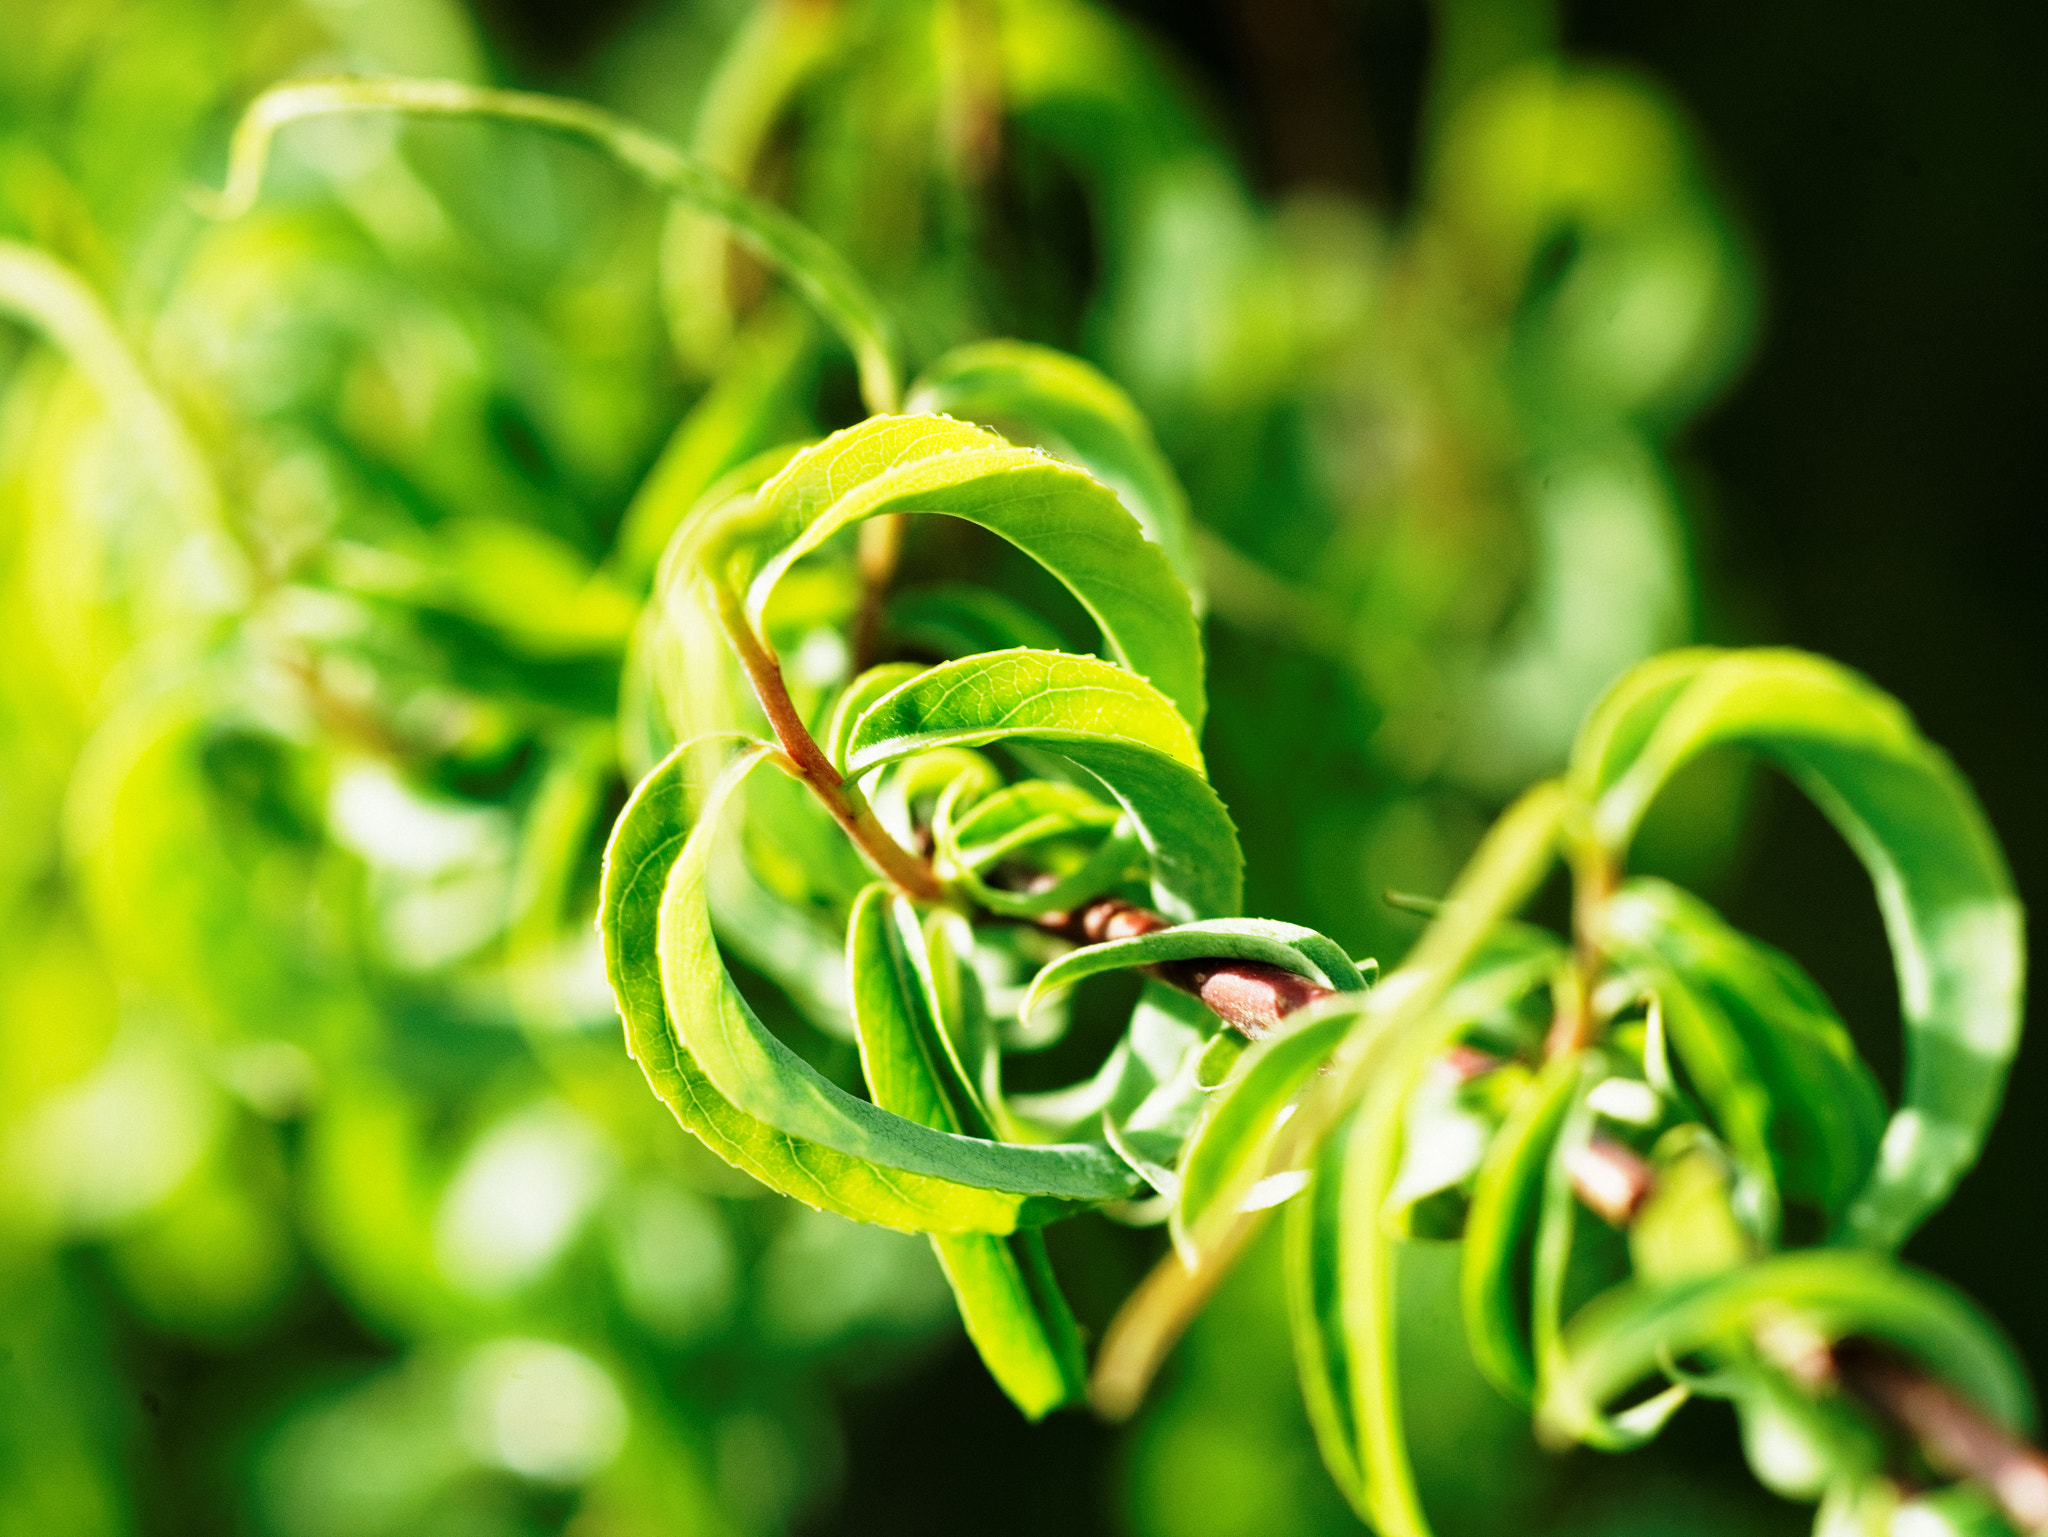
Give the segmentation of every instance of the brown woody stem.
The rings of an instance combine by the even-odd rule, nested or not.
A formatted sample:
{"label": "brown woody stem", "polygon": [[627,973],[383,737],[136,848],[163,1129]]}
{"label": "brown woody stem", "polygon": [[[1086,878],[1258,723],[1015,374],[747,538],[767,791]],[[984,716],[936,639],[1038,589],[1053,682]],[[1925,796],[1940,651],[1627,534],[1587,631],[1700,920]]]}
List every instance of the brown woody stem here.
{"label": "brown woody stem", "polygon": [[[1280,968],[1255,962],[1214,959],[1164,962],[1144,969],[1148,974],[1196,998],[1238,1032],[1255,1041],[1272,1034],[1288,1015],[1308,1004],[1333,995],[1333,990]],[[1080,946],[1156,932],[1173,926],[1165,916],[1114,897],[1103,897],[1077,910],[1041,915],[1039,926]]]}
{"label": "brown woody stem", "polygon": [[[1916,1363],[1872,1341],[1854,1337],[1837,1343],[1797,1373],[1811,1388],[1835,1384],[1886,1425],[1908,1438],[1940,1474],[1976,1483],[1993,1497],[2008,1521],[2021,1533],[2048,1532],[2048,1455],[1995,1422],[1983,1410]],[[1596,1136],[1570,1165],[1575,1190],[1583,1203],[1611,1222],[1621,1226],[1640,1209],[1656,1179],[1650,1165],[1624,1143]]]}
{"label": "brown woody stem", "polygon": [[714,586],[714,600],[722,627],[747,676],[780,747],[798,778],[806,784],[876,870],[909,897],[930,903],[944,899],[945,889],[928,862],[897,843],[876,817],[863,795],[843,778],[818,745],[792,701],[777,656],[755,632],[735,595],[721,586]]}

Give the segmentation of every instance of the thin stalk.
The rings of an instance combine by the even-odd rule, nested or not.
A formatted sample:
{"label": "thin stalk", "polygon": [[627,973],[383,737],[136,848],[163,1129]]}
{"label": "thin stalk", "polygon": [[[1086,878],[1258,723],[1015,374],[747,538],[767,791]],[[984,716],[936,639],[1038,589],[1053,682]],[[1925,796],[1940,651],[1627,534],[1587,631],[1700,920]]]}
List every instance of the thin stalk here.
{"label": "thin stalk", "polygon": [[[1146,966],[1145,973],[1199,1000],[1223,1021],[1254,1042],[1273,1034],[1291,1012],[1336,994],[1333,990],[1292,972],[1257,962],[1223,959],[1193,959]],[[1103,897],[1075,911],[1040,914],[1036,925],[1079,946],[1153,933],[1174,926],[1165,916],[1114,897]]]}
{"label": "thin stalk", "polygon": [[740,599],[721,584],[713,583],[714,605],[726,637],[740,661],[785,758],[788,770],[808,787],[877,872],[914,900],[931,903],[943,900],[947,892],[928,862],[895,842],[858,789],[842,777],[813,737],[791,699],[778,658],[747,622]]}
{"label": "thin stalk", "polygon": [[[1923,1366],[1868,1340],[1852,1338],[1813,1352],[1813,1360],[1778,1361],[1810,1390],[1839,1389],[1922,1451],[1937,1471],[1975,1483],[1989,1493],[2015,1528],[2023,1532],[2048,1531],[2048,1455],[2004,1427]],[[1625,1226],[1642,1208],[1655,1184],[1654,1170],[1638,1153],[1620,1142],[1598,1136],[1572,1167],[1574,1189],[1581,1201],[1616,1226]],[[1760,1340],[1767,1358],[1781,1355]]]}
{"label": "thin stalk", "polygon": [[196,201],[215,218],[235,218],[255,204],[273,139],[282,126],[307,117],[366,112],[492,119],[534,126],[588,142],[659,191],[723,222],[738,241],[779,272],[809,300],[846,342],[856,359],[864,402],[876,415],[897,410],[901,390],[891,328],[883,311],[854,269],[823,239],[783,210],[750,195],[712,167],[612,113],[581,102],[531,93],[478,88],[450,81],[398,79],[331,79],[295,82],[261,94],[243,116],[232,139],[227,184],[219,194],[202,194]]}

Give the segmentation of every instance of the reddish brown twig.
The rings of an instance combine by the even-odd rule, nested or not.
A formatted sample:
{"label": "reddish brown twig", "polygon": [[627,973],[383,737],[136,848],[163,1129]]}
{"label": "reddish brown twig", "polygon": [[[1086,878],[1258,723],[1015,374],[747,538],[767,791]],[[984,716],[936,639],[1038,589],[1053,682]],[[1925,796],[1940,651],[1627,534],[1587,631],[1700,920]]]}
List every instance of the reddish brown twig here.
{"label": "reddish brown twig", "polygon": [[1870,1341],[1850,1340],[1837,1345],[1832,1352],[1833,1374],[1843,1389],[1882,1419],[1906,1432],[1938,1473],[1974,1482],[1990,1493],[2009,1522],[2022,1533],[2048,1532],[2048,1456],[1992,1420],[1981,1408],[1915,1364]]}
{"label": "reddish brown twig", "polygon": [[752,629],[735,594],[714,585],[712,595],[716,613],[787,761],[785,766],[804,782],[876,870],[907,895],[928,902],[943,899],[945,889],[928,862],[895,842],[858,790],[846,782],[813,737],[790,696],[778,658]]}
{"label": "reddish brown twig", "polygon": [[1654,1174],[1647,1162],[1625,1144],[1598,1132],[1569,1153],[1565,1161],[1578,1199],[1611,1226],[1624,1229],[1638,1214],[1654,1188]]}
{"label": "reddish brown twig", "polygon": [[[2026,1533],[2048,1532],[2048,1456],[1993,1420],[1979,1407],[1911,1361],[1868,1339],[1847,1339],[1826,1350],[1817,1339],[1814,1360],[1799,1374],[1810,1388],[1836,1386],[1918,1447],[1936,1472],[1975,1483],[1991,1494],[2014,1529]],[[1620,1141],[1596,1135],[1570,1162],[1575,1190],[1582,1202],[1618,1227],[1633,1217],[1653,1190],[1656,1176],[1647,1161]]]}
{"label": "reddish brown twig", "polygon": [[[1276,1031],[1286,1016],[1308,1004],[1333,995],[1333,990],[1301,976],[1264,963],[1218,959],[1165,962],[1146,968],[1148,974],[1192,996],[1249,1039],[1260,1040]],[[1152,933],[1174,926],[1165,916],[1114,897],[1103,897],[1073,911],[1041,915],[1038,926],[1083,946]]]}

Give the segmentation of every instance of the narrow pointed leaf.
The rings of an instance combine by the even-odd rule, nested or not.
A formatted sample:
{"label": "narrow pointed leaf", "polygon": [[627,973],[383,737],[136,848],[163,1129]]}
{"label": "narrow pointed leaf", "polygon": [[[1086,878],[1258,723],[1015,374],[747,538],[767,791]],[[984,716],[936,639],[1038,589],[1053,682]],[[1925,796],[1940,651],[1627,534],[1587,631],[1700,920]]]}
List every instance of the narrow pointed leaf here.
{"label": "narrow pointed leaf", "polygon": [[1874,1337],[1907,1353],[1967,1396],[2003,1426],[2025,1432],[2034,1418],[2031,1395],[2009,1346],[1952,1288],[1872,1253],[1842,1249],[1785,1252],[1691,1284],[1656,1287],[1633,1283],[1611,1290],[1581,1310],[1564,1332],[1557,1369],[1547,1379],[1538,1409],[1541,1422],[1562,1436],[1583,1440],[1609,1402],[1671,1361],[1696,1353],[1743,1352],[1760,1326],[1792,1320],[1831,1342],[1853,1335]]}
{"label": "narrow pointed leaf", "polygon": [[1167,700],[1137,677],[1094,658],[1021,650],[979,656],[932,668],[877,701],[857,722],[848,750],[848,772],[854,775],[943,746],[975,747],[1010,741],[1043,744],[1090,772],[1122,806],[1151,859],[1155,903],[1172,918],[1187,919],[1233,912],[1240,899],[1242,857],[1228,815],[1205,780],[1192,733]]}
{"label": "narrow pointed leaf", "polygon": [[1469,1024],[1541,982],[1551,961],[1539,951],[1474,971],[1491,933],[1520,907],[1556,860],[1558,834],[1567,803],[1559,785],[1545,784],[1526,792],[1495,825],[1406,964],[1375,990],[1358,1029],[1339,1047],[1326,1088],[1305,1097],[1295,1121],[1332,1123],[1331,1100],[1358,1112],[1342,1175],[1341,1308],[1366,1505],[1384,1537],[1422,1537],[1428,1531],[1402,1434],[1393,1282],[1394,1246],[1382,1213],[1399,1171],[1403,1105],[1427,1064]]}
{"label": "narrow pointed leaf", "polygon": [[[1660,990],[1679,1000],[1679,1011],[1665,1007],[1673,1044],[1686,1055],[1684,1012],[1702,1017],[1716,1034],[1724,1034],[1740,1045],[1742,1094],[1762,1097],[1761,1130],[1778,1183],[1790,1198],[1811,1202],[1837,1221],[1870,1173],[1884,1128],[1885,1109],[1880,1089],[1824,995],[1792,960],[1731,928],[1703,902],[1663,882],[1640,878],[1625,885],[1603,908],[1603,943],[1619,962],[1645,967]],[[1707,1093],[1705,1067],[1687,1055],[1687,1067],[1697,1085]]]}
{"label": "narrow pointed leaf", "polygon": [[1201,583],[1186,495],[1141,413],[1122,389],[1089,363],[1049,348],[1009,339],[973,343],[945,355],[912,388],[905,409],[945,414],[986,424],[1014,438],[1017,430],[1059,456],[1081,464],[1117,494],[1167,557],[1200,606]]}
{"label": "narrow pointed leaf", "polygon": [[1192,1266],[1201,1248],[1201,1237],[1217,1212],[1234,1213],[1253,1186],[1270,1172],[1268,1159],[1281,1114],[1310,1075],[1320,1067],[1356,1020],[1355,1010],[1339,1009],[1253,1047],[1211,1108],[1181,1162],[1179,1194],[1172,1217],[1173,1236]]}
{"label": "narrow pointed leaf", "polygon": [[805,451],[761,489],[736,566],[722,575],[746,586],[748,614],[757,631],[770,596],[788,568],[837,533],[870,517],[892,513],[941,513],[978,523],[1022,549],[1067,587],[1096,622],[1115,662],[1152,682],[1199,732],[1205,707],[1201,642],[1189,596],[1164,555],[1110,490],[1085,472],[1033,450],[1016,448],[980,428],[941,417],[874,417]]}
{"label": "narrow pointed leaf", "polygon": [[1907,1042],[1907,1071],[1902,1103],[1886,1128],[1876,1167],[1847,1214],[1846,1230],[1856,1241],[1885,1248],[1903,1241],[1973,1163],[1998,1105],[2020,1027],[2025,954],[2021,910],[2002,854],[1971,789],[1945,756],[1921,737],[1901,705],[1846,668],[1791,651],[1691,652],[1655,664],[1652,676],[1625,678],[1594,713],[1575,753],[1570,780],[1591,811],[1591,833],[1610,852],[1622,852],[1659,791],[1686,761],[1717,745],[1746,745],[1786,769],[1839,829],[1870,873],[1894,952]]}
{"label": "narrow pointed leaf", "polygon": [[1371,1517],[1365,1501],[1348,1354],[1345,1349],[1339,1281],[1341,1177],[1351,1127],[1346,1121],[1318,1151],[1316,1169],[1305,1192],[1289,1204],[1284,1223],[1284,1258],[1289,1317],[1302,1393],[1319,1449],[1334,1482],[1363,1520]]}
{"label": "narrow pointed leaf", "polygon": [[1549,1059],[1541,1073],[1524,1088],[1493,1141],[1475,1180],[1464,1232],[1460,1291],[1466,1330],[1476,1365],[1501,1393],[1525,1406],[1533,1399],[1536,1366],[1519,1293],[1518,1260],[1534,1228],[1551,1148],[1578,1087],[1579,1069],[1577,1054],[1565,1053]]}
{"label": "narrow pointed leaf", "polygon": [[1117,1158],[1100,1145],[1015,1146],[940,1132],[892,1114],[835,1088],[763,1029],[724,972],[704,906],[704,878],[720,808],[746,773],[758,766],[767,750],[757,747],[735,761],[709,793],[692,790],[685,750],[670,756],[639,785],[614,831],[606,859],[601,920],[609,976],[627,1028],[629,1048],[678,1119],[728,1161],[790,1195],[859,1220],[914,1230],[1004,1232],[1050,1214],[1061,1203],[1122,1199],[1136,1184]]}
{"label": "narrow pointed leaf", "polygon": [[1037,974],[1018,1009],[1025,1018],[1054,990],[1106,972],[1176,961],[1215,959],[1263,963],[1315,980],[1341,991],[1361,991],[1367,986],[1364,974],[1333,940],[1297,925],[1258,919],[1219,919],[1190,922],[1152,933],[1080,947],[1050,963]]}
{"label": "narrow pointed leaf", "polygon": [[[882,885],[864,890],[849,921],[848,956],[863,1069],[875,1105],[937,1130],[986,1132],[986,1116],[940,1019],[934,965],[913,908]],[[1008,1234],[931,1234],[931,1239],[969,1334],[994,1378],[1032,1420],[1078,1397],[1086,1382],[1078,1330],[1051,1273],[1041,1237],[1033,1231]]]}
{"label": "narrow pointed leaf", "polygon": [[1086,1387],[1085,1357],[1079,1329],[1053,1275],[1042,1234],[1034,1229],[1005,1235],[933,1233],[930,1238],[960,1309],[966,1331],[997,1382],[1028,1419],[1037,1420],[1050,1411],[1082,1400]]}

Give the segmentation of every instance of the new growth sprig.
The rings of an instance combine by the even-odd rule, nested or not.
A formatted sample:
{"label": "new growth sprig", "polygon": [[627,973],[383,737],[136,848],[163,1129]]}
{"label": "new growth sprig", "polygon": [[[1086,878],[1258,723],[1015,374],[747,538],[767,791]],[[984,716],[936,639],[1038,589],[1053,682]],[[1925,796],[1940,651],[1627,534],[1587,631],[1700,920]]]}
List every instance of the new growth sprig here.
{"label": "new growth sprig", "polygon": [[[1382,981],[1312,930],[1238,917],[1236,838],[1202,771],[1192,604],[1149,532],[1088,471],[938,415],[876,418],[796,453],[750,491],[729,487],[670,567],[665,602],[715,611],[779,746],[748,749],[706,791],[685,745],[644,782],[613,837],[604,918],[608,957],[636,1056],[686,1125],[777,1188],[847,1215],[931,1232],[974,1341],[1027,1414],[1080,1396],[1080,1343],[1034,1230],[1089,1205],[1166,1216],[1174,1247],[1102,1342],[1093,1402],[1120,1415],[1272,1208],[1284,1206],[1304,1388],[1330,1468],[1366,1519],[1388,1533],[1426,1532],[1401,1429],[1392,1278],[1404,1232],[1452,1232],[1464,1242],[1463,1310],[1474,1359],[1552,1440],[1619,1450],[1642,1442],[1695,1396],[1734,1402],[1760,1475],[1782,1492],[1820,1500],[1827,1531],[1882,1531],[1900,1502],[1945,1521],[1991,1501],[2025,1530],[2041,1520],[2026,1385],[1997,1334],[1952,1292],[1889,1257],[1975,1159],[2017,1038],[2023,936],[2008,876],[1969,790],[1892,701],[1842,669],[1802,653],[1683,651],[1624,677],[1589,718],[1564,779],[1533,789],[1503,817],[1407,962]],[[1838,825],[1870,870],[1899,961],[1909,1069],[1892,1112],[1830,1005],[1802,971],[1673,885],[1625,874],[1628,844],[1659,790],[1691,758],[1733,745],[1780,764]],[[1095,619],[1106,658],[1013,644],[938,659],[892,658],[817,691],[818,745],[773,658],[778,583],[847,564],[831,537],[869,518],[937,512],[970,521],[1034,557]],[[885,880],[848,897],[847,985],[868,1098],[824,1081],[763,1029],[718,964],[705,872],[746,777],[765,760],[800,778]],[[1007,1095],[1001,1053],[1065,987],[1117,967],[1151,978],[1123,1038],[1095,1077],[1055,1094]],[[1522,924],[1515,913],[1560,860],[1577,891],[1569,939]],[[1619,1231],[1601,1270],[1570,1262],[1583,1207]],[[1074,947],[1023,975],[1017,921]],[[1032,623],[993,590],[978,602],[1019,636]],[[1451,1157],[1441,1120],[1484,1128]],[[1814,1240],[1787,1244],[1787,1210]]]}
{"label": "new growth sprig", "polygon": [[[362,110],[481,116],[575,135],[734,230],[814,304],[855,356],[869,419],[734,470],[680,521],[634,642],[621,735],[653,758],[610,836],[599,913],[609,977],[633,1056],[677,1120],[728,1162],[797,1199],[857,1220],[930,1234],[974,1344],[1026,1415],[1082,1400],[1126,1413],[1184,1326],[1275,1209],[1282,1212],[1301,1383],[1330,1472],[1365,1519],[1402,1537],[1428,1530],[1403,1431],[1394,1282],[1403,1243],[1456,1239],[1465,1337],[1480,1370],[1552,1440],[1619,1451],[1644,1442],[1691,1398],[1728,1399],[1759,1477],[1819,1506],[1827,1537],[1918,1529],[2039,1529],[2048,1518],[2028,1385],[1996,1331],[1956,1294],[1892,1256],[1975,1161],[2017,1043],[2024,953],[2020,911],[2000,852],[1968,787],[1893,700],[1834,664],[1789,651],[1678,651],[1628,672],[1588,717],[1562,778],[1527,791],[1498,821],[1406,960],[1383,977],[1313,930],[1239,915],[1242,855],[1203,760],[1204,662],[1187,502],[1132,402],[1088,365],[1036,346],[986,342],[942,356],[901,398],[889,328],[851,266],[803,226],[626,123],[568,102],[428,82],[294,84],[260,101],[236,140],[227,211],[254,197],[271,135],[299,116]],[[1628,873],[1628,850],[1647,810],[1686,762],[1734,746],[1776,764],[1816,801],[1869,870],[1897,964],[1908,1068],[1890,1107],[1844,1024],[1802,969],[1674,885]],[[1172,1246],[1103,1339],[1091,1374],[1039,1230],[1087,1209],[1166,1222]],[[1011,1092],[1004,1061],[1057,1035],[1067,987],[1118,967],[1146,972],[1143,992],[1096,1072],[1055,1092]],[[830,1077],[765,1024],[726,966],[728,947],[858,1055],[860,1083]],[[1575,887],[1571,934],[1549,934],[1518,914],[1560,862]]]}

